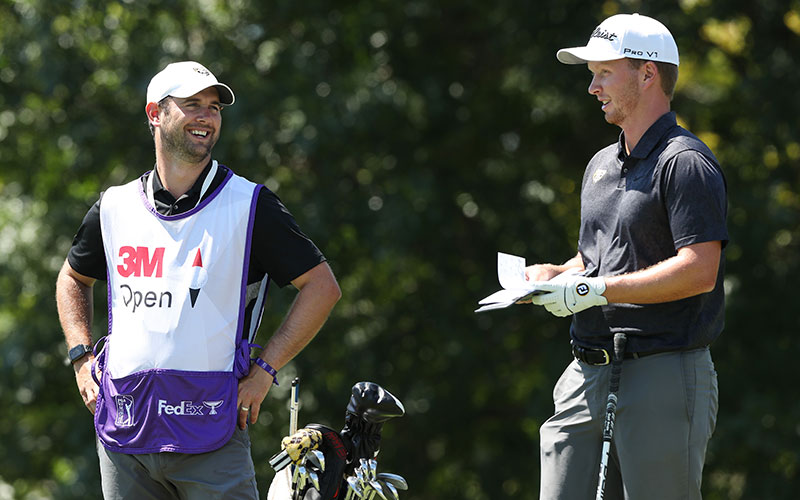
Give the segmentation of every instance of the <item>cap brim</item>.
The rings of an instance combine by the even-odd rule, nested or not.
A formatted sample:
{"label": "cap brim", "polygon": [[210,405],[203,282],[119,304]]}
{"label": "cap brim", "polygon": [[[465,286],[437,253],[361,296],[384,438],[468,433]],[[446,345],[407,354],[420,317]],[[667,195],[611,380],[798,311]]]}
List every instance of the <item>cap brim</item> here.
{"label": "cap brim", "polygon": [[564,64],[582,64],[591,61],[611,61],[625,58],[614,50],[604,50],[593,47],[583,46],[581,47],[575,47],[560,49],[557,53],[557,59]]}
{"label": "cap brim", "polygon": [[220,101],[222,105],[228,106],[232,105],[235,101],[235,97],[231,89],[225,84],[220,83],[215,86],[218,90],[220,97]]}

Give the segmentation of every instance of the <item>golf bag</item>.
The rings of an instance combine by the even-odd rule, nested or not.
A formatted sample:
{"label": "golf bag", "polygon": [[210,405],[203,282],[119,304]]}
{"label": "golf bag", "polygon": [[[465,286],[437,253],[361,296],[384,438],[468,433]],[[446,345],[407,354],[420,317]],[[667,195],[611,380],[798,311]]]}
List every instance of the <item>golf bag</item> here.
{"label": "golf bag", "polygon": [[312,423],[282,440],[283,450],[272,457],[269,464],[277,471],[267,495],[268,500],[340,500],[363,497],[372,491],[378,498],[397,499],[397,489],[407,490],[407,485],[402,477],[394,474],[377,473],[377,456],[380,449],[383,424],[391,418],[403,416],[405,411],[400,400],[374,382],[359,382],[352,387],[351,396],[346,408],[344,426],[340,433],[327,426]]}

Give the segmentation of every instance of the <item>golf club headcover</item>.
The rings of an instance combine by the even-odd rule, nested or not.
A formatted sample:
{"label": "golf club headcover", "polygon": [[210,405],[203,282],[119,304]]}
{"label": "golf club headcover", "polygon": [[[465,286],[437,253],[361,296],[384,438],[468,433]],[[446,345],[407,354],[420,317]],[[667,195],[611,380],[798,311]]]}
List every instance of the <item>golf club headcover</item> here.
{"label": "golf club headcover", "polygon": [[362,458],[372,459],[376,456],[380,448],[381,434],[383,423],[392,418],[404,415],[405,411],[400,400],[376,383],[370,382],[359,382],[353,386],[350,400],[347,407],[345,418],[345,425],[341,433],[343,440],[350,443],[351,452],[348,456],[346,474],[351,474]]}
{"label": "golf club headcover", "polygon": [[286,451],[293,463],[297,464],[310,450],[317,449],[321,443],[322,439],[322,435],[320,431],[308,428],[299,429],[294,435],[284,437],[281,442],[282,449]]}
{"label": "golf club headcover", "polygon": [[358,416],[371,423],[381,423],[395,417],[403,416],[405,412],[404,407],[400,400],[376,383],[370,382],[359,382],[353,386],[351,398],[347,407],[347,412]]}

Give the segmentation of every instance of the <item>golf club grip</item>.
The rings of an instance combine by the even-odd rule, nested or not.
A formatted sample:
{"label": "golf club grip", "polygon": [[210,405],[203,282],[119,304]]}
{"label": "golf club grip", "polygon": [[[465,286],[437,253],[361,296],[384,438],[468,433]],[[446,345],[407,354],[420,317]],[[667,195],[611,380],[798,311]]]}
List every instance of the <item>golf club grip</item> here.
{"label": "golf club grip", "polygon": [[616,393],[619,388],[622,364],[624,356],[627,338],[625,333],[616,333],[613,340],[614,348],[612,361],[610,385],[609,398],[609,405],[612,393],[615,397],[614,406],[616,406]]}
{"label": "golf club grip", "polygon": [[622,360],[624,356],[627,339],[626,333],[619,332],[614,334],[613,340],[614,358],[620,361]]}

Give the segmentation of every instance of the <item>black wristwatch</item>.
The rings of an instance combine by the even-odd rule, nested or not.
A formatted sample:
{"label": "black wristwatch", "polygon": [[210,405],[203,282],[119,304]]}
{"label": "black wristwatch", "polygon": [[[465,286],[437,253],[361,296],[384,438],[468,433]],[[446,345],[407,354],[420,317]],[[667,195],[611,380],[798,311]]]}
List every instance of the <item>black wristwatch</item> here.
{"label": "black wristwatch", "polygon": [[68,352],[68,358],[70,363],[73,364],[87,354],[91,353],[93,349],[91,345],[81,344],[71,348]]}

